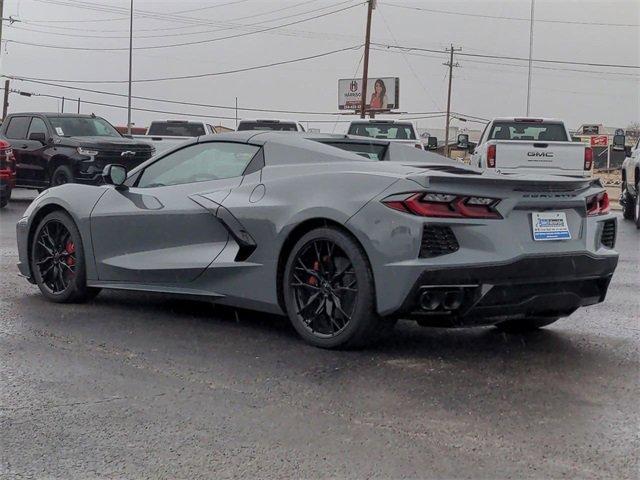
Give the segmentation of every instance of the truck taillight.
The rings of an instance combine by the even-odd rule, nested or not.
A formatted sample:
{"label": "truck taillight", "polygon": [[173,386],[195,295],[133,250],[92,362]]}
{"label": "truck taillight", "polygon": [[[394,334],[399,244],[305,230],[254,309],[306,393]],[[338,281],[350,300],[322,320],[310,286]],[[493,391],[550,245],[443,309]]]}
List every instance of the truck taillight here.
{"label": "truck taillight", "polygon": [[15,161],[12,149],[10,143],[4,140],[0,140],[0,170],[13,170],[14,168]]}
{"label": "truck taillight", "polygon": [[489,145],[487,149],[487,167],[490,168],[495,168],[496,166],[496,145]]}
{"label": "truck taillight", "polygon": [[602,215],[610,212],[610,202],[608,193],[605,191],[598,194],[588,197],[586,200],[587,216],[593,216]]}
{"label": "truck taillight", "polygon": [[425,217],[450,218],[499,219],[503,218],[495,209],[501,200],[494,198],[451,194],[418,192],[414,193],[395,195],[385,198],[382,202],[388,207],[402,212]]}
{"label": "truck taillight", "polygon": [[586,147],[584,153],[584,170],[587,171],[591,170],[593,163],[593,151],[590,147]]}

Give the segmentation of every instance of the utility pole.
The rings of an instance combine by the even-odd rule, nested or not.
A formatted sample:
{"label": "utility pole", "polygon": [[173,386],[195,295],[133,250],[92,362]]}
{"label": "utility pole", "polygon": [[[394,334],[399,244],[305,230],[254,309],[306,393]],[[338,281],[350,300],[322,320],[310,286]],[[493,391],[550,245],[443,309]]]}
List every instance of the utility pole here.
{"label": "utility pole", "polygon": [[534,10],[535,0],[531,0],[530,26],[530,43],[529,48],[528,71],[528,80],[527,95],[526,116],[528,117],[530,114],[530,102],[531,92],[532,70],[532,61],[533,43],[534,39],[533,35],[534,31]]}
{"label": "utility pole", "polygon": [[[2,43],[1,45],[2,35],[2,24],[4,20],[3,13],[3,6],[4,0],[0,0],[0,51],[1,49]],[[1,52],[0,54],[1,56]]]}
{"label": "utility pole", "polygon": [[133,20],[134,10],[133,8],[134,0],[131,0],[130,5],[130,15],[129,56],[129,67],[128,90],[128,103],[127,116],[127,131],[128,135],[131,135],[131,107],[132,85],[132,56]]}
{"label": "utility pole", "polygon": [[360,112],[361,118],[365,118],[366,114],[367,89],[368,77],[369,50],[370,44],[371,23],[372,17],[372,12],[375,7],[376,0],[368,0],[367,18],[364,51],[363,80]]}
{"label": "utility pole", "polygon": [[236,95],[235,100],[235,127],[237,131],[238,123],[238,98]]}
{"label": "utility pole", "polygon": [[2,113],[3,111],[2,118],[2,119],[6,118],[7,112],[8,112],[9,100],[8,102],[9,96],[10,82],[8,78],[6,81],[5,79],[4,90],[3,106]]}
{"label": "utility pole", "polygon": [[61,108],[61,113],[64,113],[64,106],[65,102],[65,98],[63,95],[62,99]]}
{"label": "utility pole", "polygon": [[80,108],[81,100],[79,96],[77,103],[77,113],[80,114]]}
{"label": "utility pole", "polygon": [[449,77],[448,88],[447,105],[446,114],[445,137],[445,147],[444,145],[445,156],[449,157],[449,128],[450,118],[451,96],[452,89],[453,67],[459,67],[457,61],[454,65],[454,52],[463,50],[460,48],[454,48],[453,44],[451,44],[449,49],[447,50],[450,54],[449,62],[442,64],[449,67]]}

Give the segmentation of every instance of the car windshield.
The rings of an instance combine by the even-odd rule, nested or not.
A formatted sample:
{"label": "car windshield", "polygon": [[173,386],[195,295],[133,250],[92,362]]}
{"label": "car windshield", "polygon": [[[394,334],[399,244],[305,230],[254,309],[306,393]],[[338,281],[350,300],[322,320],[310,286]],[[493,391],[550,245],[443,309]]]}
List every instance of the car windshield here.
{"label": "car windshield", "polygon": [[374,160],[382,160],[384,157],[388,146],[383,144],[342,142],[330,141],[321,141],[321,143],[347,151],[352,152],[369,159]]}
{"label": "car windshield", "polygon": [[115,128],[105,120],[99,117],[77,117],[65,116],[63,117],[49,117],[49,120],[56,134],[60,136],[71,137],[103,136],[108,137],[122,137]]}
{"label": "car windshield", "polygon": [[283,131],[297,131],[295,123],[285,122],[256,121],[255,121],[242,121],[238,126],[237,131],[250,130],[260,130]]}
{"label": "car windshield", "polygon": [[551,141],[566,141],[568,140],[564,126],[560,123],[518,122],[497,122],[493,124],[489,136],[489,140],[518,140]]}
{"label": "car windshield", "polygon": [[416,136],[415,132],[411,124],[375,122],[369,122],[365,123],[352,123],[348,132],[351,135],[363,136],[373,138],[396,140],[415,140]]}
{"label": "car windshield", "polygon": [[203,124],[194,122],[152,122],[147,132],[147,135],[160,136],[173,136],[194,137],[201,136],[206,134]]}

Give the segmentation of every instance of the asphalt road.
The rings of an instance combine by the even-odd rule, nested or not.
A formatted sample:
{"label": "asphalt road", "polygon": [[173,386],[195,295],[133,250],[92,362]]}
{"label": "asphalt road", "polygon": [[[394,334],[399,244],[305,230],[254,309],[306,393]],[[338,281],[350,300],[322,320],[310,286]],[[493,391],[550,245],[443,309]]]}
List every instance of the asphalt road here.
{"label": "asphalt road", "polygon": [[303,344],[284,320],[246,311],[223,310],[206,303],[191,302],[160,296],[106,291],[86,305],[47,304],[36,288],[17,275],[14,225],[29,201],[13,201],[0,215],[0,478],[225,478],[241,476],[267,478],[638,478],[640,465],[640,312],[639,285],[640,233],[628,222],[620,222],[618,248],[622,256],[605,303],[585,309],[531,336],[505,336],[490,328],[448,330],[428,329],[403,321],[388,342],[369,350],[353,352],[324,351]]}

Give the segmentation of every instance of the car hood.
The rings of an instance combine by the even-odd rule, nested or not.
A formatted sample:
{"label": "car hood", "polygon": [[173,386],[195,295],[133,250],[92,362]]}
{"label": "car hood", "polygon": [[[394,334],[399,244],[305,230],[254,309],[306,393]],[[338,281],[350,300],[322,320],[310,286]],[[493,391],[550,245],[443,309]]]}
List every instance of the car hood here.
{"label": "car hood", "polygon": [[102,149],[112,149],[116,150],[125,149],[129,147],[138,147],[146,145],[150,145],[148,143],[132,139],[115,137],[93,136],[81,137],[66,137],[61,140],[61,143],[68,144],[75,146],[88,147]]}

